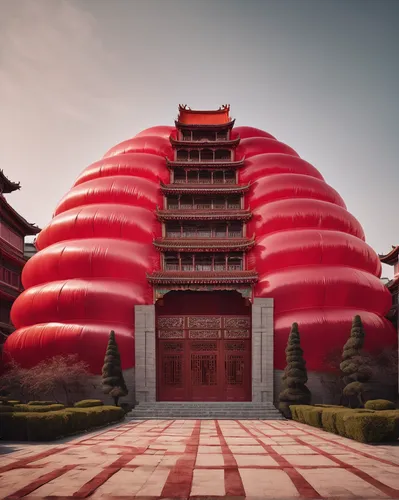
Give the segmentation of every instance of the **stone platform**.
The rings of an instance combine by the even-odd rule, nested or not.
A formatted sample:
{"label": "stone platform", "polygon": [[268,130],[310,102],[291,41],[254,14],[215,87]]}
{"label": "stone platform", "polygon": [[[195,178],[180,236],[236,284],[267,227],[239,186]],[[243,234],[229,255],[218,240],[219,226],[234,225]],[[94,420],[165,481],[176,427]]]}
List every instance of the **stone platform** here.
{"label": "stone platform", "polygon": [[0,498],[140,498],[144,500],[230,497],[237,499],[298,499],[357,498],[368,499],[399,498],[399,447],[365,445],[291,421],[229,420],[152,420],[148,421],[129,421],[117,426],[54,444],[24,444],[4,443],[0,445]]}

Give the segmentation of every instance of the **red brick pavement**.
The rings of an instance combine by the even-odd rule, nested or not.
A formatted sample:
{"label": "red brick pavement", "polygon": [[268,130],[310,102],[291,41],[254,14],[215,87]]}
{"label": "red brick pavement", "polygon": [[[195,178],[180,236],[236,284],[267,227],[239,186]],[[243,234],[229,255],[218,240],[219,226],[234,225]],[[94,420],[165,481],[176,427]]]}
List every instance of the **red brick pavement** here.
{"label": "red brick pavement", "polygon": [[3,444],[3,449],[16,448],[13,452],[0,455],[0,499],[33,498],[135,498],[144,500],[189,498],[288,499],[366,498],[371,499],[399,499],[399,447],[365,445],[291,421],[176,420],[172,421],[151,420],[139,422],[133,421],[60,444],[21,445]]}

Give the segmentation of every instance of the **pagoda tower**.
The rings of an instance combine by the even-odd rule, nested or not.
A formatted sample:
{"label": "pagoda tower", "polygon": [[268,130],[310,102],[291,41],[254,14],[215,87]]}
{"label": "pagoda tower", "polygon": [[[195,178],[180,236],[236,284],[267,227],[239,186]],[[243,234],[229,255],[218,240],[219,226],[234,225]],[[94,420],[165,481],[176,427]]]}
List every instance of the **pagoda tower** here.
{"label": "pagoda tower", "polygon": [[35,235],[39,233],[40,229],[36,226],[27,222],[21,215],[17,213],[7,201],[4,195],[9,194],[20,189],[20,184],[10,181],[5,175],[0,169],[0,351],[8,335],[15,330],[11,322],[10,315],[11,308],[14,301],[23,290],[21,282],[21,273],[27,259],[24,255],[24,237],[30,235]]}
{"label": "pagoda tower", "polygon": [[[160,254],[160,270],[148,275],[148,281],[153,287],[157,316],[157,384],[159,400],[251,400],[250,337],[250,301],[253,295],[253,286],[257,279],[256,270],[248,268],[246,252],[253,247],[255,240],[246,236],[246,224],[252,215],[245,203],[244,194],[248,192],[251,184],[238,182],[238,172],[244,163],[244,158],[236,162],[235,151],[240,142],[240,137],[232,137],[234,122],[230,117],[230,107],[226,105],[215,111],[195,111],[185,106],[179,106],[179,115],[175,124],[176,132],[169,137],[173,152],[173,160],[166,160],[170,175],[170,183],[161,183],[163,206],[157,208],[156,215],[162,226],[162,236],[154,240],[154,246]],[[177,296],[168,292],[184,292]],[[168,294],[165,305],[163,297]],[[214,309],[209,305],[214,301]],[[189,352],[189,361],[185,360]]]}
{"label": "pagoda tower", "polygon": [[216,111],[195,111],[180,105],[178,119],[175,123],[177,132],[177,138],[170,137],[174,156],[174,161],[166,160],[170,173],[170,184],[160,183],[164,201],[163,207],[157,209],[156,215],[162,226],[162,237],[154,239],[154,245],[161,253],[161,270],[148,275],[149,282],[154,285],[155,301],[171,290],[214,290],[239,290],[244,297],[252,298],[252,286],[257,280],[257,273],[252,269],[248,269],[245,254],[254,244],[254,239],[246,237],[246,223],[251,217],[251,211],[245,206],[244,195],[250,188],[250,183],[238,183],[238,169],[244,165],[244,159],[235,162],[235,149],[241,141],[239,137],[232,139],[231,134],[234,122],[229,115],[229,106],[224,106]]}

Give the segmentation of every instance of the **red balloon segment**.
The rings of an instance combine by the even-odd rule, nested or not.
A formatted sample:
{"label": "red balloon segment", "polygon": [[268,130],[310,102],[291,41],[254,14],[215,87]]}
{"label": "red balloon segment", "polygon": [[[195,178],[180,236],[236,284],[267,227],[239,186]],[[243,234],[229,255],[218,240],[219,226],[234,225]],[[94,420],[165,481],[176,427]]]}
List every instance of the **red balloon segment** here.
{"label": "red balloon segment", "polygon": [[[12,320],[17,329],[7,340],[3,349],[5,360],[12,358],[28,368],[44,359],[59,354],[75,354],[88,363],[93,374],[101,373],[109,332],[115,329],[124,369],[134,368],[134,305],[154,304],[154,291],[148,280],[148,275],[161,269],[161,254],[153,242],[164,234],[156,210],[164,207],[163,191],[171,181],[167,160],[176,160],[170,139],[179,137],[174,126],[157,126],[145,130],[110,149],[103,158],[85,169],[59,204],[51,221],[38,236],[36,245],[39,251],[25,266],[22,278],[25,291],[16,299],[12,311]],[[274,369],[285,368],[285,349],[291,323],[298,322],[308,371],[330,371],[329,356],[341,350],[348,337],[353,316],[360,314],[366,331],[366,348],[373,353],[383,347],[396,347],[397,339],[393,325],[384,317],[390,308],[391,296],[380,280],[381,266],[378,256],[366,242],[362,226],[347,210],[343,199],[325,180],[315,167],[299,157],[297,152],[268,133],[256,128],[242,126],[233,129],[231,139],[239,139],[234,160],[245,160],[239,169],[238,182],[250,188],[245,195],[245,207],[253,212],[245,233],[256,242],[246,256],[246,268],[257,271],[258,281],[254,288],[254,297],[274,298]],[[185,157],[184,168],[199,159]]]}

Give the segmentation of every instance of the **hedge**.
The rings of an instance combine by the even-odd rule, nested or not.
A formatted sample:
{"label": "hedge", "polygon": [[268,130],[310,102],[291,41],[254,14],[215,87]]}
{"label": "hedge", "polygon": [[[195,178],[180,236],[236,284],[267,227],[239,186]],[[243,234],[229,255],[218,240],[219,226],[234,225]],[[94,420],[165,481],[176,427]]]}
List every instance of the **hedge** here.
{"label": "hedge", "polygon": [[31,401],[27,403],[29,405],[40,406],[44,405],[45,406],[49,405],[58,404],[56,401]]}
{"label": "hedge", "polygon": [[293,419],[297,421],[323,429],[326,431],[366,443],[398,440],[399,436],[399,410],[394,410],[376,411],[369,409],[349,409],[344,407],[330,406],[294,405],[290,407]]}
{"label": "hedge", "polygon": [[41,413],[29,412],[0,413],[0,438],[9,440],[26,441],[50,441],[80,432],[85,431],[108,424],[119,421],[124,417],[124,413],[122,409],[114,406],[103,406],[94,408],[80,409],[73,408],[62,410]]}
{"label": "hedge", "polygon": [[66,407],[62,404],[40,405],[22,404],[18,404],[20,405],[14,405],[13,408],[15,412],[41,412],[39,413],[61,410],[65,408]]}
{"label": "hedge", "polygon": [[395,404],[393,402],[386,400],[382,399],[378,399],[376,400],[370,400],[366,402],[364,406],[368,409],[380,411],[383,410],[395,410],[396,408]]}
{"label": "hedge", "polygon": [[104,403],[100,400],[93,399],[89,400],[83,400],[75,403],[74,406],[76,408],[88,408],[102,406],[103,404]]}

